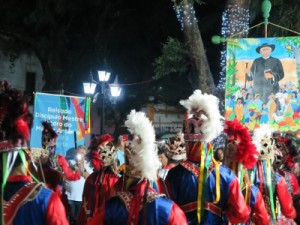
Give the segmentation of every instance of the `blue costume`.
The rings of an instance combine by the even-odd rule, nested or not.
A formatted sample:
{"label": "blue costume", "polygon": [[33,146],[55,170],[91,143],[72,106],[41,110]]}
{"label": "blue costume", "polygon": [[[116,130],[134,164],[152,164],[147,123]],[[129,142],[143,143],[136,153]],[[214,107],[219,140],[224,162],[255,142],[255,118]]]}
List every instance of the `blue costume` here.
{"label": "blue costume", "polygon": [[88,225],[97,225],[101,224],[110,225],[118,225],[122,224],[139,225],[145,224],[152,225],[187,225],[187,223],[185,215],[178,205],[165,197],[165,195],[157,193],[152,187],[153,180],[157,180],[157,175],[160,164],[155,147],[155,133],[153,125],[143,112],[137,112],[133,109],[125,121],[125,125],[133,136],[132,145],[125,148],[126,162],[126,166],[123,178],[120,183],[115,185],[116,195],[105,202],[90,221],[88,221]]}
{"label": "blue costume", "polygon": [[147,194],[147,203],[143,208],[136,205],[135,202],[139,202],[135,197],[136,192],[135,189],[139,184],[131,186],[130,191],[124,192],[120,192],[114,197],[109,200],[105,203],[105,207],[98,211],[103,212],[95,215],[87,225],[105,224],[114,225],[127,224],[128,218],[132,211],[132,207],[137,206],[139,209],[138,224],[142,224],[146,219],[148,225],[180,224],[181,225],[187,224],[185,215],[175,203],[169,199],[164,196],[166,195],[159,194],[153,189],[149,187]]}
{"label": "blue costume", "polygon": [[[22,202],[26,202],[25,204],[19,203],[20,207],[17,211],[16,215],[13,219],[13,224],[22,225],[32,225],[47,224],[45,225],[56,224],[67,225],[68,223],[66,216],[64,207],[58,195],[49,189],[41,185],[35,189],[35,193],[31,195],[26,199]],[[5,201],[9,201],[16,193],[20,193],[19,190],[30,183],[30,178],[26,176],[9,176],[8,181],[5,187],[4,198]],[[14,180],[15,177],[18,179]]]}
{"label": "blue costume", "polygon": [[[255,222],[253,223],[256,224],[265,225],[269,225],[270,223],[270,217],[267,212],[262,195],[258,188],[256,186],[252,185],[251,184],[250,191],[250,200],[249,204],[251,208],[251,215],[252,213],[251,221]],[[250,225],[251,224],[250,221],[246,223],[246,225]],[[246,194],[244,188],[243,192],[244,196]]]}
{"label": "blue costume", "polygon": [[[222,188],[220,201],[215,205],[215,209],[208,210],[212,204],[216,197],[215,191],[216,179],[215,169],[213,169],[207,178],[205,196],[205,206],[204,215],[201,220],[201,224],[227,224],[228,220],[226,216],[230,218],[233,223],[246,222],[249,216],[249,209],[246,205],[239,187],[239,183],[234,173],[230,169],[225,166],[220,166],[220,185]],[[198,224],[197,217],[197,202],[198,182],[198,178],[195,173],[191,169],[196,170],[200,167],[198,165],[188,161],[187,160],[185,165],[181,164],[171,169],[168,174],[166,180],[166,184],[170,198],[176,202],[183,210],[187,217],[189,225]],[[186,168],[188,164],[191,168]],[[231,214],[231,210],[233,210],[234,214]],[[216,215],[217,212],[221,214]]]}

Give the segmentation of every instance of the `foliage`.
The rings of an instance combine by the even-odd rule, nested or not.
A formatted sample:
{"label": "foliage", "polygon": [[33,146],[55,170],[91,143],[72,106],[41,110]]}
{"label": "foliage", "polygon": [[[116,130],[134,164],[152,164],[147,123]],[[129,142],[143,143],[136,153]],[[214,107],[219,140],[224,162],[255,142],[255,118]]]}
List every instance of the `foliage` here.
{"label": "foliage", "polygon": [[162,55],[155,59],[154,65],[155,79],[158,79],[170,74],[176,74],[183,75],[187,73],[188,71],[188,51],[186,47],[186,46],[176,39],[169,37],[166,43],[163,44],[162,51]]}
{"label": "foliage", "polygon": [[235,60],[229,59],[227,63],[228,63],[227,67],[226,76],[227,74],[226,85],[226,96],[228,95],[230,96],[238,90],[238,86],[235,83],[235,76],[237,71],[236,68],[237,62]]}

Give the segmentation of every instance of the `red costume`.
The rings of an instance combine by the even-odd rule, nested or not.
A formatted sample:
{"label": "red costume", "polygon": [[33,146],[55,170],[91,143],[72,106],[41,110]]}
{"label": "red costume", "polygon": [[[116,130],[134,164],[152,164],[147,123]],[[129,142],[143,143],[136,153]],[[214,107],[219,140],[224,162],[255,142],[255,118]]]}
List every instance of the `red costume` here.
{"label": "red costume", "polygon": [[[234,171],[239,177],[240,183],[244,184],[242,189],[246,201],[250,207],[252,212],[252,216],[250,219],[257,224],[264,225],[270,225],[270,216],[268,215],[262,195],[258,188],[250,183],[247,169],[253,169],[258,159],[259,154],[255,145],[252,143],[251,136],[247,127],[243,125],[236,119],[235,119],[231,121],[225,121],[226,128],[225,126],[224,132],[228,135],[226,147],[224,153],[224,164]],[[249,224],[250,220],[246,223]]]}
{"label": "red costume", "polygon": [[[25,204],[19,204],[21,205],[16,214],[13,220],[13,224],[23,225],[21,224],[36,225],[42,224],[49,225],[67,225],[68,223],[67,219],[65,215],[65,209],[61,201],[59,196],[48,189],[41,185],[39,186],[30,187],[35,189],[37,193],[31,201],[25,202],[30,197],[24,198]],[[31,185],[37,185],[39,184],[32,182],[31,177],[18,175],[20,176],[9,176],[8,181],[5,188],[4,200],[8,201],[13,198],[16,198],[17,195],[24,192],[24,187],[28,187]],[[9,208],[11,206],[4,205]]]}
{"label": "red costume", "polygon": [[109,135],[103,135],[100,141],[97,137],[93,139],[90,147],[91,149],[89,155],[90,160],[93,166],[96,170],[86,179],[84,187],[82,200],[82,204],[79,215],[77,221],[78,225],[86,224],[98,211],[104,202],[115,194],[114,189],[114,184],[118,181],[119,177],[115,172],[113,167],[114,161],[115,149],[112,143],[113,138]]}
{"label": "red costume", "polygon": [[281,214],[285,217],[289,219],[294,219],[296,216],[296,211],[293,205],[293,201],[284,178],[280,174],[275,172],[272,165],[274,160],[275,150],[275,141],[273,137],[273,133],[269,125],[264,124],[257,128],[254,132],[253,137],[253,141],[260,153],[258,162],[254,171],[255,176],[254,179],[254,184],[258,187],[262,194],[265,202],[268,213],[270,216],[272,221],[275,222],[283,221],[284,220],[283,216],[281,219]]}
{"label": "red costume", "polygon": [[89,221],[88,225],[104,224],[107,225],[116,225],[125,224],[136,225],[145,223],[149,225],[188,225],[184,214],[180,208],[172,201],[168,199],[163,195],[157,193],[150,185],[150,182],[157,179],[157,174],[160,164],[157,154],[155,151],[155,138],[154,129],[148,118],[146,118],[144,113],[132,110],[125,123],[129,130],[134,136],[131,146],[125,149],[125,156],[126,162],[124,178],[124,186],[121,187],[123,191],[117,192],[116,196],[113,197],[106,201],[95,216]]}
{"label": "red costume", "polygon": [[29,173],[28,164],[32,163],[32,155],[28,147],[30,136],[30,129],[32,125],[32,116],[28,111],[28,105],[26,100],[18,90],[14,89],[10,89],[7,82],[1,82],[0,105],[1,105],[0,118],[0,153],[3,176],[1,176],[4,197],[1,201],[2,215],[1,224],[6,225],[16,224],[21,225],[36,225],[40,224],[53,225],[67,225],[68,223],[62,203],[58,195],[49,189],[44,187],[43,183],[33,182],[31,177],[26,174]]}
{"label": "red costume", "polygon": [[65,179],[73,181],[79,180],[81,176],[81,172],[78,170],[74,172],[69,166],[67,161],[64,156],[56,154],[55,153],[57,135],[52,126],[50,122],[46,121],[43,121],[42,124],[44,128],[42,132],[42,144],[43,148],[41,156],[41,159],[37,159],[42,161],[42,168],[38,172],[40,180],[44,180],[48,188],[49,188],[55,192],[59,195],[63,203],[67,215],[71,217],[71,207],[69,203],[63,187],[64,181]]}

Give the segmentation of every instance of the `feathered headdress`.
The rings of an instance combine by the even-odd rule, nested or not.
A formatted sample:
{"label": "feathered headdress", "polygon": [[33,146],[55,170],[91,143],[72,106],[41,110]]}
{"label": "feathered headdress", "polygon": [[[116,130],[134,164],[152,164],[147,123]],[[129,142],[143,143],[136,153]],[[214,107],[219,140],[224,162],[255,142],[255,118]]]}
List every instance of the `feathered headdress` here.
{"label": "feathered headdress", "polygon": [[[30,156],[28,149],[29,145],[30,133],[30,129],[32,125],[33,118],[31,113],[29,113],[28,108],[28,103],[27,99],[23,96],[19,90],[10,87],[7,81],[0,81],[0,154],[2,154],[1,168],[1,172],[3,172],[3,176],[1,176],[1,193],[4,193],[4,188],[9,175],[10,174],[17,159],[18,154],[24,165],[27,166],[26,162],[23,160],[26,156]],[[8,224],[11,219],[8,215],[10,213],[4,213],[3,194],[0,198],[1,204],[1,213],[0,219],[3,224]],[[29,153],[27,155],[23,153]]]}
{"label": "feathered headdress", "polygon": [[112,142],[114,140],[112,136],[109,134],[105,134],[101,136],[101,145],[103,145],[108,142]]}
{"label": "feathered headdress", "polygon": [[259,160],[266,160],[271,159],[272,163],[274,159],[274,153],[275,141],[273,138],[273,129],[267,124],[261,124],[259,128],[255,129],[253,135],[253,142],[256,146],[257,149],[259,153]]}
{"label": "feathered headdress", "polygon": [[175,135],[177,136],[171,137],[169,138],[169,142],[170,143],[166,144],[167,150],[166,155],[167,153],[167,157],[173,160],[184,160],[187,158],[186,154],[186,150],[183,133],[179,133]]}
{"label": "feathered headdress", "polygon": [[31,113],[29,113],[28,108],[28,103],[27,99],[23,96],[19,90],[11,88],[10,87],[7,81],[1,81],[0,84],[1,89],[0,98],[0,104],[1,108],[0,113],[0,122],[1,126],[0,135],[1,140],[0,147],[0,152],[5,152],[19,150],[24,147],[27,147],[30,137],[30,129],[32,125],[33,118]]}
{"label": "feathered headdress", "polygon": [[220,114],[219,109],[219,100],[216,96],[204,93],[202,94],[201,90],[195,90],[193,94],[186,100],[181,100],[180,103],[182,105],[187,109],[189,114],[201,114],[199,119],[196,115],[194,119],[190,118],[186,120],[184,131],[185,134],[198,133],[202,133],[202,141],[209,142],[211,141],[219,135],[220,135],[223,130],[223,118]]}
{"label": "feathered headdress", "polygon": [[156,151],[155,140],[155,133],[153,125],[143,112],[137,112],[134,110],[132,110],[125,121],[125,125],[128,129],[130,133],[134,135],[134,138],[131,144],[131,147],[125,149],[126,161],[126,165],[125,174],[132,177],[141,178],[146,178],[152,180],[157,179],[157,172],[160,166],[160,162]]}
{"label": "feathered headdress", "polygon": [[[247,127],[243,125],[236,119],[232,120],[234,121],[226,121],[225,123],[225,127],[224,132],[227,133],[229,142],[230,141],[234,141],[236,146],[236,152],[233,153],[234,155],[229,156],[233,158],[236,162],[243,163],[244,167],[250,169],[254,167],[258,159],[259,154],[257,150],[255,145],[253,144],[251,140],[251,136]],[[227,153],[225,157],[229,157]]]}

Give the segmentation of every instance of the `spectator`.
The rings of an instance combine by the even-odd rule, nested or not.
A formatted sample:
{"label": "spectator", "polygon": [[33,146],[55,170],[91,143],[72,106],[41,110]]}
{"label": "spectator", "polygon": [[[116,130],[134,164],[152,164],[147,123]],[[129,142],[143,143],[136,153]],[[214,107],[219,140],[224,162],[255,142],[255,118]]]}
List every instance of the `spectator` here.
{"label": "spectator", "polygon": [[86,160],[85,158],[87,151],[86,147],[82,145],[77,148],[76,153],[76,159],[67,160],[71,168],[73,168],[77,167],[77,169],[81,171],[81,175],[80,179],[75,181],[67,180],[65,182],[66,195],[67,195],[69,203],[71,207],[72,214],[75,220],[77,219],[81,205],[82,201],[82,195],[85,181],[88,176],[93,172],[93,168],[91,168],[89,164]]}

